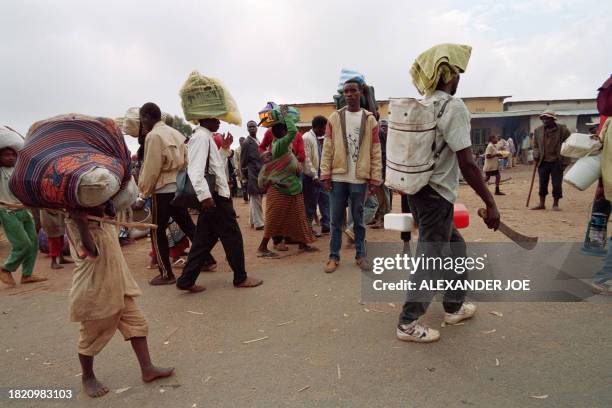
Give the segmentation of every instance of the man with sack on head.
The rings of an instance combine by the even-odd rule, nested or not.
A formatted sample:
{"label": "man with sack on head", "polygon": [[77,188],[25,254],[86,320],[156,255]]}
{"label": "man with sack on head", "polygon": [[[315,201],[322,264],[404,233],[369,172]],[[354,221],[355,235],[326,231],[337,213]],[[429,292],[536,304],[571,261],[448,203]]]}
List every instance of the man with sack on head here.
{"label": "man with sack on head", "polygon": [[[259,279],[248,277],[245,268],[244,246],[241,232],[236,219],[236,215],[233,205],[225,169],[226,159],[229,155],[233,137],[230,133],[222,139],[221,149],[217,148],[212,135],[219,130],[220,121],[215,118],[199,119],[199,124],[188,143],[188,153],[189,161],[188,174],[201,207],[197,222],[196,235],[184,269],[177,282],[177,287],[182,290],[187,290],[193,293],[205,291],[205,286],[195,284],[197,279],[211,251],[219,239],[223,246],[228,262],[234,273],[233,286],[240,288],[247,288],[259,286],[264,282]],[[206,175],[214,175],[214,185],[209,185]]]}
{"label": "man with sack on head", "polygon": [[[465,71],[471,52],[470,46],[452,44],[442,44],[429,49],[417,58],[411,70],[412,79],[419,92],[426,96],[421,105],[433,105],[437,117],[435,142],[437,157],[427,184],[415,193],[407,195],[408,203],[419,230],[417,253],[431,259],[466,257],[466,248],[464,240],[454,225],[454,203],[458,195],[460,174],[486,204],[486,215],[485,222],[489,228],[496,229],[499,225],[500,216],[495,202],[484,181],[480,168],[476,165],[471,147],[470,126],[470,114],[465,104],[459,99],[453,98],[457,90],[461,73]],[[430,289],[409,291],[399,319],[396,335],[401,341],[426,342],[438,341],[441,333],[419,322],[419,318],[424,315],[435,293]],[[444,321],[448,324],[454,324],[474,316],[476,305],[464,301],[466,292],[462,290],[445,291],[443,302],[445,313]],[[424,281],[440,279],[455,281],[467,279],[467,273],[459,274],[453,270],[443,271],[433,269],[418,268],[412,277],[418,289]],[[392,145],[391,133],[387,142]]]}

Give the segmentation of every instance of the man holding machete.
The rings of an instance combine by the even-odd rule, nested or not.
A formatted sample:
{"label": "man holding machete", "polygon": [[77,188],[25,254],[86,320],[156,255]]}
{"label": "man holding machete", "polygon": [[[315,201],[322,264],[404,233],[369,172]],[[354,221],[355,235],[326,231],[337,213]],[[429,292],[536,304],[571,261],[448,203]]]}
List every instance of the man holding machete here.
{"label": "man holding machete", "polygon": [[[483,180],[483,176],[473,157],[470,134],[470,113],[462,100],[451,97],[456,93],[461,73],[465,71],[471,52],[471,47],[452,44],[443,44],[434,47],[420,55],[415,62],[411,71],[413,82],[425,99],[436,98],[442,104],[446,103],[445,113],[438,119],[437,125],[442,139],[435,144],[440,145],[444,142],[447,146],[441,151],[429,183],[415,194],[407,196],[409,205],[419,229],[417,253],[432,258],[449,256],[456,257],[466,257],[465,242],[453,223],[453,204],[458,195],[460,170],[464,179],[481,198],[487,207],[483,218],[489,228],[496,230],[500,223],[500,216],[494,199]],[[419,318],[424,315],[434,295],[435,291],[409,291],[399,319],[396,335],[400,340],[424,343],[438,341],[440,332],[419,322]],[[464,302],[466,292],[462,290],[454,290],[445,292],[443,304],[446,313],[444,320],[447,324],[456,324],[473,316],[476,310],[475,304]],[[417,289],[421,281],[443,276],[441,271],[418,269],[413,276]],[[456,281],[467,279],[467,273],[459,274],[452,271],[445,273],[444,279]]]}

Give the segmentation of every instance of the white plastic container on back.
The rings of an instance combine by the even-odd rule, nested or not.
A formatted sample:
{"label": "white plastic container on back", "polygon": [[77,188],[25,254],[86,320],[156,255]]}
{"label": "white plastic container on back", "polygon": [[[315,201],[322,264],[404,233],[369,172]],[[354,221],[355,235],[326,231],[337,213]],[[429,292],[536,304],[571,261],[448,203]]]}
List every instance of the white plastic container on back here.
{"label": "white plastic container on back", "polygon": [[564,177],[564,181],[582,191],[587,189],[601,177],[601,155],[596,155],[592,156],[581,157],[571,168]]}
{"label": "white plastic container on back", "polygon": [[443,114],[447,101],[436,115],[436,104],[432,101],[417,100],[412,98],[390,99],[390,107],[389,128],[387,137],[386,160],[386,178],[385,183],[389,188],[409,194],[415,194],[429,182],[442,146],[436,146],[437,124],[437,119]]}

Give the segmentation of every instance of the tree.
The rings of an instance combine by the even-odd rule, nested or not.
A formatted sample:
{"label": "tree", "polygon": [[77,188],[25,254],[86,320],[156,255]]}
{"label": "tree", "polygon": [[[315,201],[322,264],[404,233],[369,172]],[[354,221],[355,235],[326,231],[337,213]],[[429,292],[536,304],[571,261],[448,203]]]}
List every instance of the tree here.
{"label": "tree", "polygon": [[172,127],[182,133],[185,137],[190,138],[193,132],[193,129],[191,125],[187,122],[182,117],[175,115],[173,118],[173,122]]}

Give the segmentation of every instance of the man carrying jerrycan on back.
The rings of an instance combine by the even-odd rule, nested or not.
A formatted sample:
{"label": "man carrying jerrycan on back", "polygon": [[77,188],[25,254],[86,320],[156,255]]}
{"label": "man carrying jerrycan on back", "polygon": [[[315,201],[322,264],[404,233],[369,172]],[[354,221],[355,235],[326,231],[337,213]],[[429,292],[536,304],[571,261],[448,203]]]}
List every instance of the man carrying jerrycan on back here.
{"label": "man carrying jerrycan on back", "polygon": [[[426,97],[421,101],[410,99],[393,100],[390,111],[392,127],[403,126],[403,132],[390,130],[387,143],[387,185],[393,189],[407,193],[409,206],[419,230],[417,253],[429,258],[451,257],[455,258],[467,256],[465,242],[453,223],[455,202],[458,195],[460,173],[486,205],[485,222],[489,228],[495,229],[499,226],[500,218],[496,204],[483,179],[481,171],[474,161],[471,147],[470,128],[470,113],[462,100],[453,97],[457,90],[461,73],[465,72],[471,53],[471,47],[465,45],[443,44],[427,50],[417,58],[411,69],[411,75],[417,90]],[[409,291],[399,319],[396,335],[400,340],[426,343],[437,341],[440,337],[439,331],[430,328],[419,322],[419,318],[424,315],[434,295],[435,291]],[[445,312],[444,321],[448,324],[456,324],[473,316],[476,310],[475,304],[464,302],[466,293],[463,289],[444,293],[443,305]],[[452,271],[418,269],[412,278],[418,289],[421,281],[441,279],[455,281],[467,279],[466,273],[458,274]],[[423,149],[418,148],[417,138],[431,138],[431,143],[422,143]]]}

